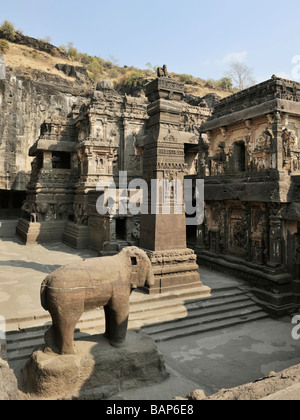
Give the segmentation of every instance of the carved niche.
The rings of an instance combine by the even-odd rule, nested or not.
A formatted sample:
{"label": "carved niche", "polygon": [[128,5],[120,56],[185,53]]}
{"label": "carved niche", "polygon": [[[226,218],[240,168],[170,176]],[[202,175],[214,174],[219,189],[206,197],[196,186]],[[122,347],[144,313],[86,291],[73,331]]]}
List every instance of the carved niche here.
{"label": "carved niche", "polygon": [[246,258],[248,253],[248,216],[246,211],[241,207],[234,207],[229,210],[228,217],[229,234],[228,243],[228,249],[230,253],[234,255],[239,257]]}
{"label": "carved niche", "polygon": [[252,172],[259,172],[265,170],[269,170],[271,167],[271,148],[273,136],[273,133],[268,126],[265,131],[255,139],[254,143],[252,144],[250,156],[250,168]]}
{"label": "carved niche", "polygon": [[290,172],[300,171],[300,151],[298,143],[298,139],[296,134],[293,130],[289,130],[285,128],[282,133],[282,141],[283,163],[283,168]]}
{"label": "carved niche", "polygon": [[251,209],[251,261],[257,264],[263,264],[265,261],[265,256],[264,252],[267,245],[268,239],[268,233],[265,237],[265,227],[266,227],[264,219],[265,215],[263,209],[259,206],[253,206]]}
{"label": "carved niche", "polygon": [[218,153],[208,158],[209,160],[209,165],[210,175],[213,176],[217,176],[225,174],[226,168],[226,162],[227,160],[225,150],[225,146],[224,142],[220,142],[218,146],[220,153]]}
{"label": "carved niche", "polygon": [[206,246],[211,252],[216,253],[223,254],[226,248],[225,238],[226,238],[225,228],[226,210],[224,206],[220,203],[213,202],[206,205],[205,212],[205,228]]}

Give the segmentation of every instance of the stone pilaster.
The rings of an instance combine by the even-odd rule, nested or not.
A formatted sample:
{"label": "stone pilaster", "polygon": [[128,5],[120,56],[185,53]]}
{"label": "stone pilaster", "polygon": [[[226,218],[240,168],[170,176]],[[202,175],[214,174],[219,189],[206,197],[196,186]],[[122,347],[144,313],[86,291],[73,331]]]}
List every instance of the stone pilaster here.
{"label": "stone pilaster", "polygon": [[[179,130],[180,118],[183,108],[180,101],[184,93],[184,85],[173,80],[168,77],[159,77],[148,85],[146,89],[146,94],[150,102],[147,111],[149,116],[148,127],[148,134],[145,141],[144,151],[143,176],[149,186],[149,199],[148,214],[141,217],[140,246],[146,250],[152,263],[157,283],[146,291],[150,293],[161,293],[185,288],[202,286],[194,252],[186,248],[186,225],[183,198],[183,185],[186,168],[184,157],[184,143],[181,139],[181,134]],[[182,185],[182,192],[176,194],[176,185]],[[169,185],[168,191],[161,187],[164,185]],[[157,204],[154,212],[154,206],[155,199]],[[153,190],[153,185],[160,186]],[[169,213],[166,207],[169,202]]]}

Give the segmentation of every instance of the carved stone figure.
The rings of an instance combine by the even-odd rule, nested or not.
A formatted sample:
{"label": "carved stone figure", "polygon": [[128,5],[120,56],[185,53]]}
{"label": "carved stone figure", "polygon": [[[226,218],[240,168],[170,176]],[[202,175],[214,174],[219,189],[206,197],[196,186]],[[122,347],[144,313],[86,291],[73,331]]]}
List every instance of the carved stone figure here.
{"label": "carved stone figure", "polygon": [[47,345],[62,354],[74,354],[74,332],[76,325],[84,311],[95,309],[104,306],[106,321],[106,330],[105,335],[110,341],[111,345],[118,348],[123,347],[126,337],[129,313],[129,298],[132,290],[145,285],[154,286],[154,276],[150,261],[146,253],[135,246],[123,249],[119,254],[111,257],[102,257],[89,259],[80,263],[62,267],[46,277],[41,287],[41,302],[44,309],[50,312],[53,324],[45,335],[45,341]]}
{"label": "carved stone figure", "polygon": [[164,67],[158,67],[157,72],[157,76],[160,77],[169,77],[168,71],[167,70],[167,66],[165,65],[162,66]]}

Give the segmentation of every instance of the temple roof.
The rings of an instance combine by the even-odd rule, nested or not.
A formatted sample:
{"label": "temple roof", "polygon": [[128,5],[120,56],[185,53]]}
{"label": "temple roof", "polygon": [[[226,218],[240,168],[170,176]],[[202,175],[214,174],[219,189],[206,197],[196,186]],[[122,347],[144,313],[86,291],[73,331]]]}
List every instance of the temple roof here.
{"label": "temple roof", "polygon": [[272,76],[272,78],[266,81],[232,95],[219,101],[215,107],[212,115],[203,126],[203,131],[211,130],[215,128],[233,124],[238,122],[278,111],[296,115],[300,115],[300,83],[280,78],[276,76]]}

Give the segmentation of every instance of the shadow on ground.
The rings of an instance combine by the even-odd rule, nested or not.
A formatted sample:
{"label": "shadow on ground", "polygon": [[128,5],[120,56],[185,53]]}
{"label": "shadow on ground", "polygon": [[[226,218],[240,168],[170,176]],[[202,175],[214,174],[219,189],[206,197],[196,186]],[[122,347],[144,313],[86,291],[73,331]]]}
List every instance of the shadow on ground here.
{"label": "shadow on ground", "polygon": [[7,260],[5,261],[0,261],[0,267],[12,267],[30,269],[34,270],[48,274],[52,272],[61,267],[61,265],[50,265],[42,264],[34,262],[30,262],[21,260]]}

